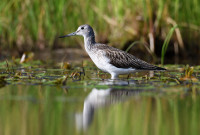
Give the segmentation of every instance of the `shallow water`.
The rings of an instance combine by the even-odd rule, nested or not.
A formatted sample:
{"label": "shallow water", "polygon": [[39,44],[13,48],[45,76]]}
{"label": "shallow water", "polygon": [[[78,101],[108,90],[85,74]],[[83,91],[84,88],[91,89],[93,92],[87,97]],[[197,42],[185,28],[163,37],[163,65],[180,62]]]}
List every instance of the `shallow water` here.
{"label": "shallow water", "polygon": [[86,68],[80,68],[66,69],[38,67],[13,67],[10,69],[4,68],[0,69],[1,76],[1,80],[0,97],[0,134],[10,135],[17,134],[27,134],[31,135],[40,134],[44,135],[48,134],[100,134],[150,134],[154,135],[167,134],[199,134],[200,130],[200,108],[199,104],[200,100],[199,81],[200,77],[199,72],[199,67],[195,67],[192,76],[196,79],[188,79],[184,80],[185,73],[184,66],[179,65],[173,66],[168,65],[168,72],[144,72],[136,73],[130,76],[121,76],[122,79],[114,81],[108,79],[110,75],[98,71],[93,65]]}

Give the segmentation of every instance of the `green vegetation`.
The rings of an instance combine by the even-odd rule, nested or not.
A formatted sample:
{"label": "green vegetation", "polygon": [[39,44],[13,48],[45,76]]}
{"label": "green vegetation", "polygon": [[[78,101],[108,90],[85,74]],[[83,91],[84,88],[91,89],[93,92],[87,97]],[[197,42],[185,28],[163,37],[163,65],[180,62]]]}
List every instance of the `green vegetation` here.
{"label": "green vegetation", "polygon": [[152,51],[157,47],[163,45],[157,43],[156,39],[164,41],[172,25],[178,25],[176,33],[173,37],[173,41],[178,43],[180,48],[184,50],[186,44],[188,48],[199,45],[200,41],[199,37],[200,35],[200,2],[197,0],[173,0],[175,1],[169,0],[124,0],[126,1],[103,0],[99,1],[85,0],[76,1],[72,0],[61,0],[57,1],[51,0],[47,1],[33,0],[35,1],[9,0],[2,0],[0,7],[0,32],[1,34],[0,43],[2,47],[8,49],[16,48],[21,51],[26,50],[31,50],[35,48],[42,49],[46,47],[50,48],[54,46],[61,45],[71,47],[77,47],[76,44],[80,43],[78,38],[70,38],[66,40],[58,40],[57,37],[61,35],[75,31],[79,25],[87,23],[93,26],[97,34],[98,41],[109,41],[112,45],[116,45],[122,48],[128,40],[135,41],[141,40],[149,43]]}
{"label": "green vegetation", "polygon": [[170,40],[172,36],[172,35],[177,27],[177,25],[176,25],[172,28],[171,29],[166,38],[163,45],[161,55],[161,64],[164,65],[164,58],[169,44]]}
{"label": "green vegetation", "polygon": [[[83,61],[81,65],[73,66],[67,63],[58,63],[54,62],[50,64],[49,63],[45,64],[44,62],[31,60],[31,57],[28,57],[23,61],[19,59],[15,59],[8,61],[0,62],[1,67],[0,70],[0,86],[4,87],[7,83],[10,84],[19,84],[50,85],[56,85],[61,86],[65,85],[69,83],[73,83],[73,81],[80,81],[80,85],[85,85],[92,84],[96,85],[97,82],[103,79],[110,79],[110,74],[102,72],[98,70],[94,67],[94,64],[86,61]],[[151,75],[147,75],[148,72],[145,72],[127,75],[120,76],[128,81],[132,79],[144,81],[157,79],[162,81],[163,85],[167,82],[172,82],[170,84],[174,85],[175,84],[189,83],[196,82],[196,86],[198,84],[199,72],[199,66],[194,67],[190,67],[189,65],[184,66],[174,65],[176,66],[168,65],[164,65],[169,71],[156,73],[152,78]],[[174,71],[171,71],[170,70],[178,69]],[[49,65],[52,68],[48,68]],[[95,77],[97,79],[91,79]]]}

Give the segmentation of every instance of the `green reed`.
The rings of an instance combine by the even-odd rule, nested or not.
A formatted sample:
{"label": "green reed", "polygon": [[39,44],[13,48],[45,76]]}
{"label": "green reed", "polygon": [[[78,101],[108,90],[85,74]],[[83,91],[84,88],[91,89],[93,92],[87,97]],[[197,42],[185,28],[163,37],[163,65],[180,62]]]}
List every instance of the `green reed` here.
{"label": "green reed", "polygon": [[161,64],[163,65],[164,64],[164,60],[167,49],[172,36],[174,32],[177,27],[177,25],[173,27],[172,27],[169,32],[164,42],[162,47],[161,58]]}
{"label": "green reed", "polygon": [[[95,30],[98,34],[96,39],[101,40],[108,40],[113,44],[122,46],[128,40],[132,39],[148,38],[148,32],[155,32],[154,35],[160,37],[160,29],[167,34],[167,28],[171,27],[166,20],[169,17],[173,19],[180,27],[182,37],[187,39],[189,43],[199,44],[199,38],[200,17],[200,2],[197,0],[187,1],[189,0],[177,0],[173,1],[159,0],[143,0],[139,1],[135,0],[117,1],[113,0],[105,1],[107,0],[98,1],[86,0],[75,1],[71,0],[65,1],[67,0],[52,1],[54,0],[44,1],[37,0],[31,1],[24,1],[20,0],[16,1],[12,0],[5,0],[1,2],[0,9],[0,28],[1,38],[0,43],[5,48],[17,48],[21,50],[31,50],[34,48],[40,48],[51,47],[58,44],[65,46],[75,47],[79,42],[80,38],[70,38],[67,40],[58,40],[57,37],[61,35],[75,31],[79,25],[87,23],[93,26]],[[137,32],[135,34],[131,33],[133,30]],[[138,20],[135,18],[142,18]]]}

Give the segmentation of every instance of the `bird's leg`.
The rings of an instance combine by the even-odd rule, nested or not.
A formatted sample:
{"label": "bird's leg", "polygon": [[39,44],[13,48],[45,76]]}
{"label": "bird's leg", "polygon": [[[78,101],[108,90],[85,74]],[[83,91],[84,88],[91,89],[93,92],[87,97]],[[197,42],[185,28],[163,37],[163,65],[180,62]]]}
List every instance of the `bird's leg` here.
{"label": "bird's leg", "polygon": [[111,73],[111,79],[118,79],[118,74],[114,73]]}
{"label": "bird's leg", "polygon": [[127,77],[127,79],[129,79],[131,74],[130,72]]}

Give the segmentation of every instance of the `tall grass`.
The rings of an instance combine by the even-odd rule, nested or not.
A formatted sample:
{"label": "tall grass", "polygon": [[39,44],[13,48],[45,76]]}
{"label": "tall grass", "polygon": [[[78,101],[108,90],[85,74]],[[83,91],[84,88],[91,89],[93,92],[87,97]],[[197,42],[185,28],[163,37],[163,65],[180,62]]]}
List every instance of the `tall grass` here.
{"label": "tall grass", "polygon": [[175,26],[171,28],[166,38],[162,47],[161,58],[161,65],[165,64],[164,63],[164,60],[167,49],[172,36],[174,32],[177,27],[177,25],[175,25]]}
{"label": "tall grass", "polygon": [[[164,41],[168,29],[171,26],[165,22],[167,18],[172,18],[180,27],[182,36],[185,41],[194,44],[199,45],[200,28],[200,2],[197,0],[187,1],[189,0],[177,0],[173,1],[159,0],[143,0],[139,1],[135,0],[118,1],[112,0],[107,1],[105,0],[98,1],[86,0],[75,1],[71,0],[61,0],[57,1],[51,0],[47,1],[33,0],[35,1],[21,0],[2,0],[0,6],[0,43],[3,48],[16,48],[22,50],[31,50],[34,48],[40,48],[51,47],[58,44],[74,47],[76,47],[80,38],[71,38],[67,40],[57,40],[57,36],[75,31],[79,25],[87,23],[93,26],[97,33],[97,40],[107,40],[116,45],[122,46],[129,40],[136,40],[145,39],[148,43],[148,34],[151,33],[154,39],[150,39],[154,41],[155,37],[161,37]],[[155,47],[159,45],[155,43],[150,45]]]}

